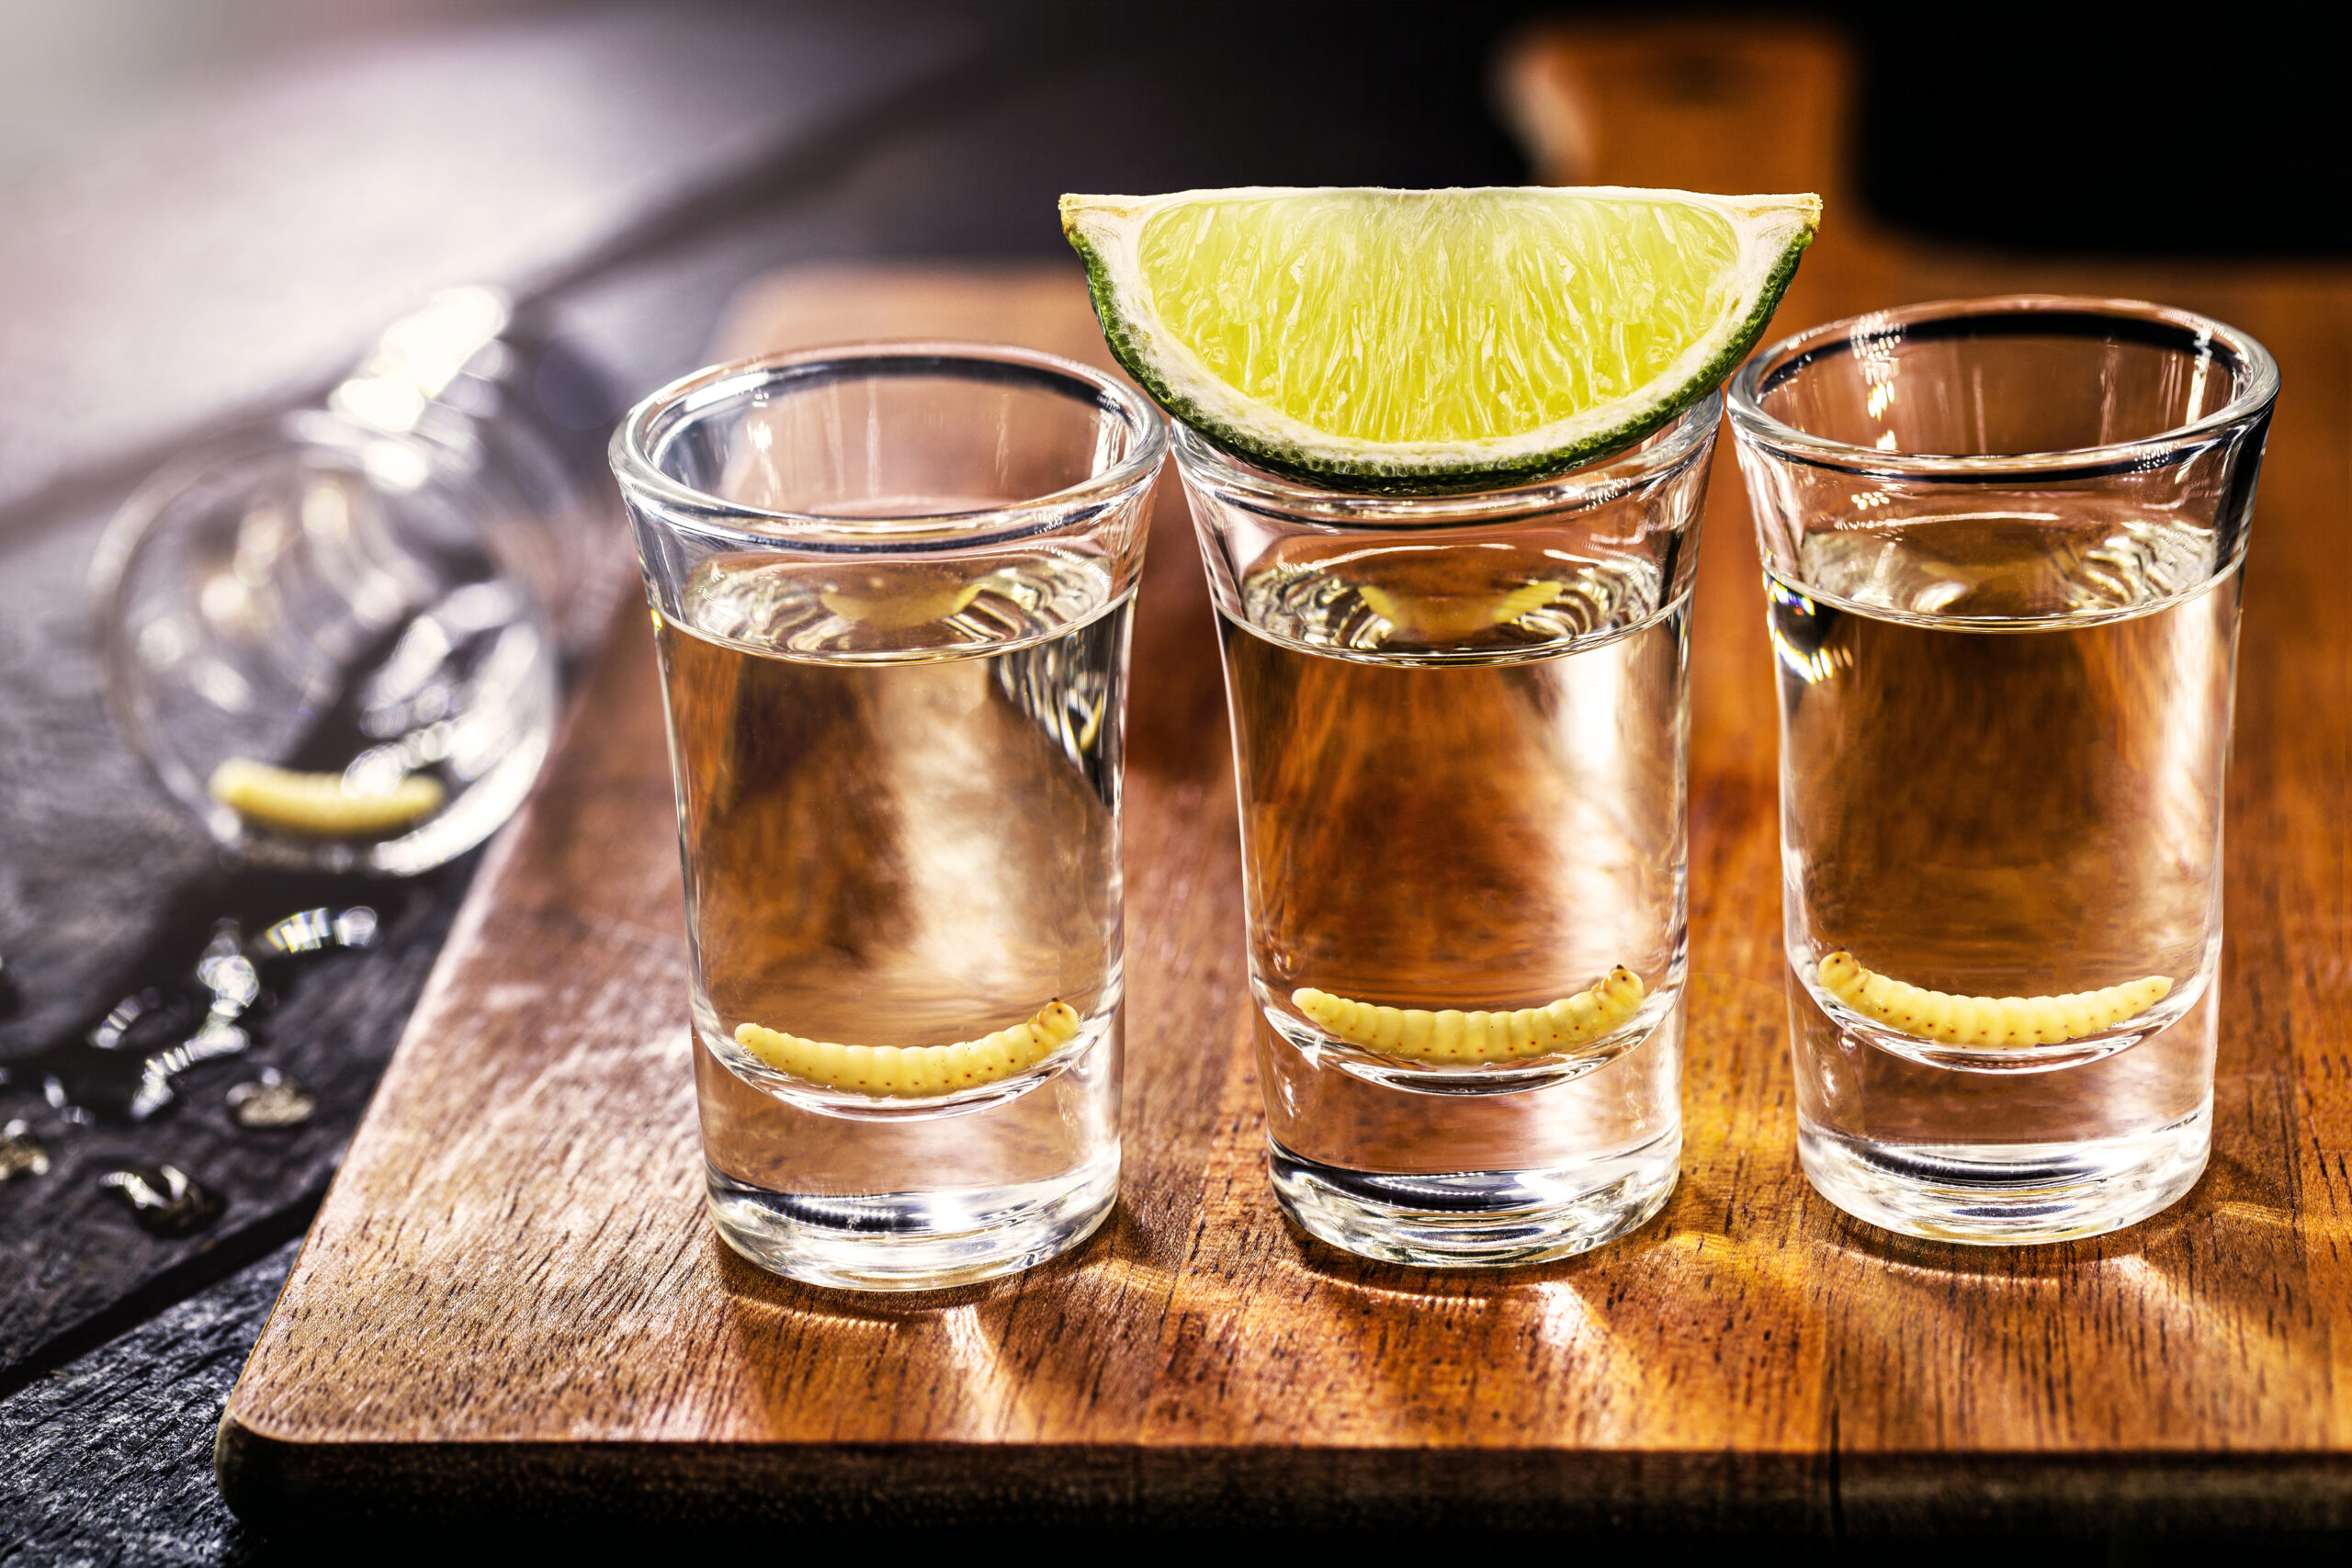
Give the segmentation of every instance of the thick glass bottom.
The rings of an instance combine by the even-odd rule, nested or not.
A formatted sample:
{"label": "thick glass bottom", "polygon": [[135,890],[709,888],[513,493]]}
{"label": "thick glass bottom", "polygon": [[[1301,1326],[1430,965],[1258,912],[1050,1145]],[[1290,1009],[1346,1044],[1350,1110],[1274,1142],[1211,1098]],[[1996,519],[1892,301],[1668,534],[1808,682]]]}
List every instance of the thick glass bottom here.
{"label": "thick glass bottom", "polygon": [[1357,1255],[1385,1261],[1429,1267],[1505,1267],[1532,1264],[1585,1252],[1631,1232],[1659,1212],[1679,1178],[1679,1127],[1635,1149],[1607,1158],[1546,1169],[1405,1175],[1369,1172],[1311,1162],[1269,1139],[1269,1163],[1272,1185],[1283,1208],[1311,1235]]}
{"label": "thick glass bottom", "polygon": [[1928,1239],[1983,1245],[2050,1242],[2098,1235],[2131,1225],[2165,1209],[2187,1193],[2203,1171],[2211,1147],[2211,1100],[2190,1114],[2145,1134],[2094,1141],[2010,1145],[1892,1144],[1831,1131],[1800,1117],[1800,1157],[1814,1189],[1847,1213],[1890,1231]]}
{"label": "thick glass bottom", "polygon": [[934,1290],[972,1283],[1032,1268],[1080,1244],[1100,1225],[1116,1200],[1120,1151],[1114,1141],[1091,1161],[1052,1179],[997,1189],[843,1196],[779,1192],[749,1186],[709,1168],[708,1210],[720,1236],[731,1248],[760,1268],[812,1284],[857,1291],[897,1292]]}

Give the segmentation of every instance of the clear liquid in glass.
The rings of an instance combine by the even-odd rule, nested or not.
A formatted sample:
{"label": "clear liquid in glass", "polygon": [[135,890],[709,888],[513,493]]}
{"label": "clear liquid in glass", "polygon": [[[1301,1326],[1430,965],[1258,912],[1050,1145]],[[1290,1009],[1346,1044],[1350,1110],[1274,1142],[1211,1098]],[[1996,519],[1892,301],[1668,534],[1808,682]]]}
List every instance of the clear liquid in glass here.
{"label": "clear liquid in glass", "polygon": [[[1036,1260],[1004,1246],[1007,1232],[1034,1231],[1045,1257],[1101,1220],[1116,1190],[1120,983],[1119,690],[1132,603],[1102,564],[1078,552],[1032,551],[948,561],[857,560],[841,567],[720,558],[701,567],[682,595],[690,625],[657,618],[680,810],[692,960],[696,1069],[715,1219],[729,1242],[768,1266],[842,1284],[951,1283],[967,1252],[979,1278]],[[1079,1014],[1076,1036],[1023,1072],[945,1094],[876,1095],[795,1077],[736,1043],[743,1023],[840,1044],[907,1047],[968,1042],[1031,1018],[1057,1000]]]}
{"label": "clear liquid in glass", "polygon": [[[2196,1179],[2207,1149],[2221,935],[2221,839],[2239,578],[2214,579],[2213,535],[2128,513],[2086,507],[1905,519],[1806,537],[1802,584],[1773,575],[1766,582],[1782,714],[1784,903],[1804,1160],[1813,1179],[1849,1210],[1923,1235],[1945,1224],[1959,1239],[2043,1239],[2113,1228],[2119,1213],[2159,1209]],[[2155,1005],[2077,1038],[2027,1044],[1941,1042],[1888,1025],[1843,1001],[1822,979],[1822,962],[1837,952],[1889,978],[1955,997],[2055,998],[2162,976],[2170,987]]]}
{"label": "clear liquid in glass", "polygon": [[[1686,604],[1661,606],[1654,567],[1579,559],[1531,540],[1458,548],[1349,547],[1297,538],[1240,581],[1240,616],[1219,606],[1242,807],[1251,974],[1276,1190],[1306,1228],[1358,1251],[1415,1262],[1521,1262],[1581,1250],[1637,1225],[1665,1201],[1677,1172],[1685,902]],[[1622,964],[1643,980],[1640,1006],[1604,1033],[1560,1051],[1487,1061],[1438,1062],[1404,1057],[1318,1026],[1294,996],[1306,987],[1358,1002],[1444,1016],[1535,1010],[1588,989]]]}

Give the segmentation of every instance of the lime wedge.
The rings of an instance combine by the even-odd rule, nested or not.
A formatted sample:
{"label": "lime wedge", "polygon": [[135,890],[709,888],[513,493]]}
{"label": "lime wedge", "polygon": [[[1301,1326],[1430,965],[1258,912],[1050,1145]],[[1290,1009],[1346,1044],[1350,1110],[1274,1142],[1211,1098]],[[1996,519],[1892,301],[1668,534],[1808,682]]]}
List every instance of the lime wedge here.
{"label": "lime wedge", "polygon": [[1342,488],[1411,492],[1500,484],[1557,473],[1636,442],[1712,389],[1760,338],[1818,222],[1819,197],[1810,195],[1728,197],[1634,188],[1299,189],[1250,187],[1140,197],[1067,195],[1059,202],[1066,234],[1086,263],[1096,312],[1114,355],[1170,412],[1242,457],[1275,470]]}

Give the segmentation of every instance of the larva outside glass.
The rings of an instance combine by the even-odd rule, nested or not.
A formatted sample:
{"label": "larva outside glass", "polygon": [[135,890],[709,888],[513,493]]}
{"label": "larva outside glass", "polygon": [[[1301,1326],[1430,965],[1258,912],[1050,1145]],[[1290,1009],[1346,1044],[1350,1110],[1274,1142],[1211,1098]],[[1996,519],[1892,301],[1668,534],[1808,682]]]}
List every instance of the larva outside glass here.
{"label": "larva outside glass", "polygon": [[616,435],[613,459],[636,525],[663,674],[686,887],[695,1064],[713,1220],[726,1242],[759,1266],[821,1284],[875,1290],[937,1288],[1019,1270],[1072,1247],[1102,1223],[1117,1193],[1122,935],[1120,793],[1128,633],[1149,493],[1167,448],[1161,419],[1133,391],[1080,366],[1021,350],[920,343],[822,351],[726,366],[678,381],[635,410]]}
{"label": "larva outside glass", "polygon": [[2208,1159],[2221,982],[2223,805],[2243,558],[2278,372],[2262,346],[2221,323],[2158,306],[2115,300],[2017,297],[1913,307],[1826,325],[1759,354],[1733,383],[1730,406],[1767,570],[1767,613],[1779,667],[1785,935],[1804,1168],[1823,1195],[1862,1220],[1912,1235],[1985,1244],[2099,1235],[2158,1212],[2189,1190]]}
{"label": "larva outside glass", "polygon": [[1240,795],[1255,1040],[1277,1198],[1310,1234],[1365,1256],[1426,1265],[1519,1265],[1589,1249],[1640,1225],[1662,1207],[1679,1175],[1685,942],[1688,613],[1718,398],[1708,397],[1634,450],[1543,484],[1441,497],[1346,494],[1312,488],[1243,464],[1186,428],[1175,438],[1220,623]]}

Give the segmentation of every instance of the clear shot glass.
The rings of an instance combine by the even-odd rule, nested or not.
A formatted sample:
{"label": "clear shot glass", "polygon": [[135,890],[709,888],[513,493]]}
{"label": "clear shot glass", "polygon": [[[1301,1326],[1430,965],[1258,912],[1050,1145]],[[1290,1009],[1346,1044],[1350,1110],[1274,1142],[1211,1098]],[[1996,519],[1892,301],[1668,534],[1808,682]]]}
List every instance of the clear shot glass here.
{"label": "clear shot glass", "polygon": [[1076,1245],[1102,1221],[1117,1193],[1122,936],[1120,816],[1125,666],[1149,492],[1167,450],[1164,423],[1135,392],[1079,365],[1012,348],[904,343],[802,353],[708,369],[667,387],[632,411],[615,435],[612,458],[637,532],[662,669],[684,858],[695,1062],[712,1217],[722,1238],[758,1266],[820,1284],[869,1290],[938,1288],[1023,1269]]}
{"label": "clear shot glass", "polygon": [[602,631],[611,600],[599,591],[611,529],[582,480],[578,435],[553,425],[533,388],[555,358],[492,289],[448,288],[386,330],[368,361],[318,407],[234,433],[183,454],[143,484],[119,511],[92,564],[92,591],[106,652],[108,701],[127,740],[164,787],[224,850],[254,863],[320,871],[417,874],[473,848],[507,820],[529,790],[553,735],[565,656]]}
{"label": "clear shot glass", "polygon": [[1560,479],[1509,490],[1430,498],[1373,497],[1312,489],[1243,465],[1186,429],[1175,440],[1220,623],[1240,800],[1255,1039],[1276,1196],[1308,1234],[1367,1258],[1436,1266],[1525,1264],[1595,1247],[1639,1225],[1663,1205],[1678,1177],[1685,959],[1688,614],[1718,399],[1711,397],[1634,452]]}
{"label": "clear shot glass", "polygon": [[2112,1231],[2165,1208],[2195,1183],[2210,1152],[2221,942],[2223,803],[2243,557],[2278,371],[2261,345],[2222,323],[2155,305],[2102,299],[2021,297],[1924,305],[1832,323],[1765,350],[1736,378],[1729,403],[1763,556],[1781,711],[1784,929],[1804,1168],[1816,1190],[1847,1213],[1892,1231],[1964,1243],[2042,1242]]}

